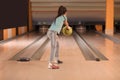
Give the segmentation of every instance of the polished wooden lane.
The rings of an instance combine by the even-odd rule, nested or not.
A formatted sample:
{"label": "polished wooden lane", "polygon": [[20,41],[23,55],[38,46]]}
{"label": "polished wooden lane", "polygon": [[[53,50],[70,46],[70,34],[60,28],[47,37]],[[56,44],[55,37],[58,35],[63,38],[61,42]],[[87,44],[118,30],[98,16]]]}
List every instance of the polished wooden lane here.
{"label": "polished wooden lane", "polygon": [[28,45],[31,43],[40,36],[38,33],[32,32],[34,33],[30,33],[25,35],[12,40],[0,45],[0,61],[4,60],[8,60],[9,59],[17,53],[23,49]]}
{"label": "polished wooden lane", "polygon": [[111,60],[115,60],[118,61],[120,56],[119,57],[120,53],[119,55],[120,49],[120,44],[114,42],[108,39],[103,37],[100,35],[93,32],[92,33],[88,33],[83,35],[83,36],[90,44],[95,46],[100,52],[101,50],[101,54],[102,52],[107,58]]}
{"label": "polished wooden lane", "polygon": [[115,33],[113,36],[120,40],[120,33]]}
{"label": "polished wooden lane", "polygon": [[35,43],[25,50],[24,53],[19,56],[19,58],[25,57],[30,58],[35,54],[36,54],[36,52],[41,46],[48,38],[46,35],[44,36],[40,39],[37,41],[35,42],[37,43]]}
{"label": "polished wooden lane", "polygon": [[12,61],[0,61],[0,80],[120,80],[120,58],[119,49],[117,52],[117,48],[118,50],[120,46],[119,44],[116,44],[107,39],[105,39],[95,34],[90,34],[88,35],[90,36],[86,35],[87,40],[102,52],[103,54],[109,58],[109,60],[107,61],[102,61],[98,62],[94,61],[86,61],[83,56],[77,44],[72,36],[70,37],[60,37],[60,58],[64,63],[59,65],[60,67],[60,69],[56,70],[47,69],[48,61],[50,50],[50,44],[47,45],[47,48],[42,57],[39,61],[22,62]]}
{"label": "polished wooden lane", "polygon": [[[60,54],[60,59],[63,60],[65,59],[65,62],[68,58],[68,62],[70,57],[71,59],[70,55],[71,56],[73,57],[73,61],[75,56],[77,60],[77,58],[83,61],[85,61],[85,60],[82,54],[81,55],[81,50],[79,48],[77,44],[72,36],[70,37],[60,36],[59,42],[60,48],[59,52]],[[41,57],[41,61],[48,61],[50,52],[50,43],[42,58]],[[76,56],[77,55],[79,56]],[[70,61],[71,61],[71,60],[70,59]]]}

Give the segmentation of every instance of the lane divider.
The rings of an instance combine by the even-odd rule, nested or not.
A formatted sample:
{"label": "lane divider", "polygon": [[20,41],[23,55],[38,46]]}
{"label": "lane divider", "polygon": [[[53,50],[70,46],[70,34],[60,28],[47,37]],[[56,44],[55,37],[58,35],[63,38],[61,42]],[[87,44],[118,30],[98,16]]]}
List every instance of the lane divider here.
{"label": "lane divider", "polygon": [[27,49],[34,44],[41,39],[44,35],[42,35],[39,37],[34,41],[23,49],[14,56],[11,58],[9,59],[12,60],[18,60],[20,55],[22,55],[26,50]]}
{"label": "lane divider", "polygon": [[78,32],[78,35],[75,31],[73,35],[75,39],[78,44],[78,45],[82,51],[83,55],[84,56],[86,60],[93,60],[97,61],[104,60],[108,60],[108,58],[106,57],[98,50],[93,46],[88,43]]}

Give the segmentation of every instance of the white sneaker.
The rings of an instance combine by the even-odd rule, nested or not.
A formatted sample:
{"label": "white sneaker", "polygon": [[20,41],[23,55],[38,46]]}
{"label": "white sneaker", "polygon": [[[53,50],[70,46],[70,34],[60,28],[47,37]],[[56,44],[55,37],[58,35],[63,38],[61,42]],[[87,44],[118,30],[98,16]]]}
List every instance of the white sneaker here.
{"label": "white sneaker", "polygon": [[48,69],[59,69],[59,66],[49,63],[48,65]]}

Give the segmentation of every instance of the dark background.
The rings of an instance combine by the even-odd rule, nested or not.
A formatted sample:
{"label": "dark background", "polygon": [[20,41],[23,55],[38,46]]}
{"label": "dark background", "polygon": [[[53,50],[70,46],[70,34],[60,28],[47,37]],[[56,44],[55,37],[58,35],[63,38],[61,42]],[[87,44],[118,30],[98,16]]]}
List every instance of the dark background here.
{"label": "dark background", "polygon": [[13,27],[27,26],[28,22],[28,0],[1,0],[0,3],[0,29],[12,28]]}

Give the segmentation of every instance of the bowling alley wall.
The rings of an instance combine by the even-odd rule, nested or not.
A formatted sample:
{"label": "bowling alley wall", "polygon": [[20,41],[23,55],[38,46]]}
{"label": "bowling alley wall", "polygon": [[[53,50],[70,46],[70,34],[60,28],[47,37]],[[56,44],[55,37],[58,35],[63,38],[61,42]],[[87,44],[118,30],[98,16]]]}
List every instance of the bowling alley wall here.
{"label": "bowling alley wall", "polygon": [[1,0],[0,5],[0,11],[1,9],[0,16],[0,41],[3,40],[5,40],[13,38],[17,36],[22,35],[26,33],[31,32],[33,30],[32,23],[32,17],[31,4],[29,0]]}

